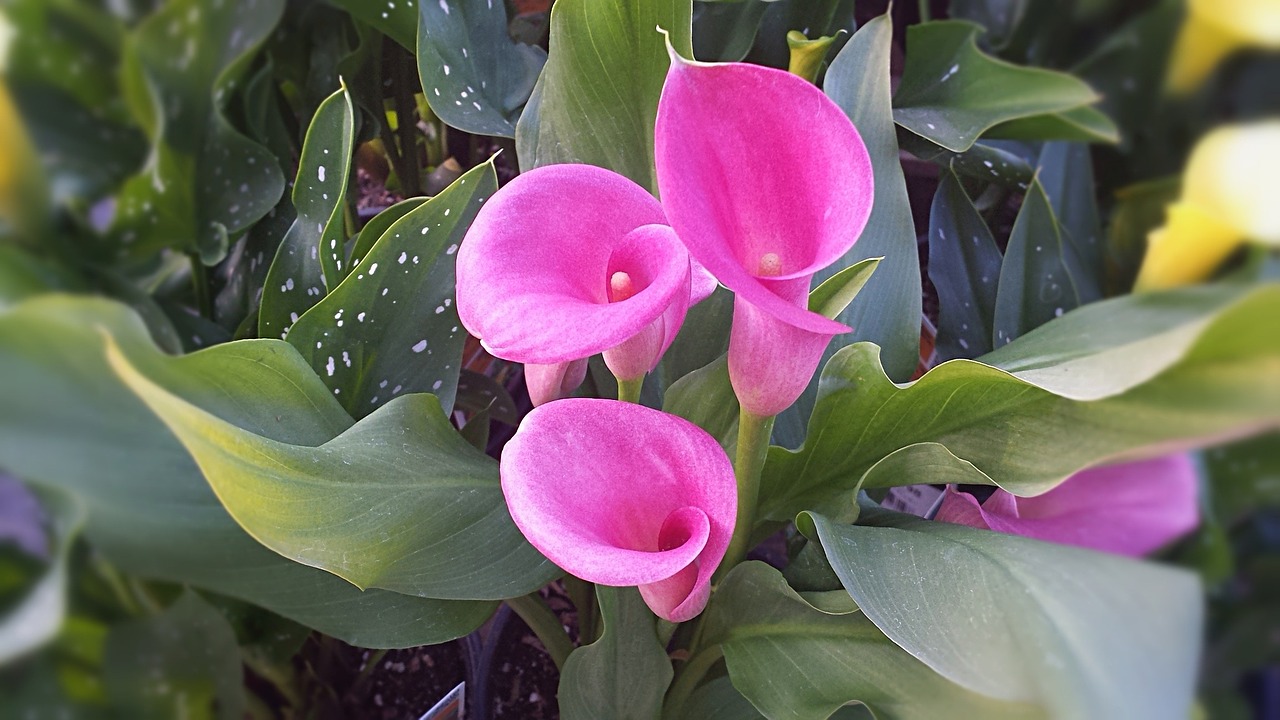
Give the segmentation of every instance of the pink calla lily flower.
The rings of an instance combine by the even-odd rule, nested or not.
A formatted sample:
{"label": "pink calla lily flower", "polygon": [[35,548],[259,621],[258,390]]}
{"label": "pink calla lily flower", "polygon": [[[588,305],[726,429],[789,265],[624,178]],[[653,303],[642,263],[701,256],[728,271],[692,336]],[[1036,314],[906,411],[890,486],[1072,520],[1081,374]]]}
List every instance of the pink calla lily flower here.
{"label": "pink calla lily flower", "polygon": [[684,622],[700,613],[709,599],[711,577],[723,558],[733,532],[738,492],[731,463],[716,440],[691,422],[635,404],[607,400],[574,398],[534,408],[504,449],[501,461],[501,484],[512,518],[530,543],[561,568],[585,580],[609,586],[637,586],[646,603],[658,616],[673,622]]}
{"label": "pink calla lily flower", "polygon": [[807,309],[812,275],[842,257],[858,239],[872,209],[873,187],[871,160],[857,131],[841,109],[812,84],[790,73],[750,64],[708,64],[685,61],[674,54],[660,100],[655,131],[655,159],[660,193],[667,218],[696,261],[736,294],[728,361],[731,381],[744,409],[759,416],[773,416],[793,403],[807,385],[830,338],[851,328]]}
{"label": "pink calla lily flower", "polygon": [[586,358],[600,352],[612,371],[622,380],[635,380],[653,369],[678,332],[688,308],[711,292],[700,269],[696,276],[686,250],[667,223],[661,206],[651,195],[623,176],[594,166],[566,164],[538,168],[516,177],[483,206],[467,233],[457,258],[458,311],[463,324],[495,356],[529,365],[526,376],[534,405],[562,397],[578,386],[586,373]]}
{"label": "pink calla lily flower", "polygon": [[1196,469],[1188,455],[1178,454],[1151,460],[1089,469],[1076,474],[1048,492],[1035,497],[1018,497],[998,488],[982,505],[972,496],[949,487],[935,519],[948,522],[1134,557],[1149,554],[1194,529],[1199,521]]}

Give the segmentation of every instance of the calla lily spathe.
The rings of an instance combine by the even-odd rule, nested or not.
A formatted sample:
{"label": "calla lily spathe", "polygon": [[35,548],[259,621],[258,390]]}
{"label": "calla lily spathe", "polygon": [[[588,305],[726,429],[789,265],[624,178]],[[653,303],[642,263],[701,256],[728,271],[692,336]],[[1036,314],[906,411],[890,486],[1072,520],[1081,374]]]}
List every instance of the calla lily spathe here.
{"label": "calla lily spathe", "polygon": [[1254,242],[1280,248],[1280,203],[1276,199],[1274,175],[1280,164],[1280,119],[1253,123],[1225,126],[1208,133],[1195,145],[1185,171],[1179,200],[1168,207],[1165,225],[1150,234],[1147,251],[1135,286],[1137,290],[1157,290],[1198,282],[1207,278],[1228,256],[1245,242]]}
{"label": "calla lily spathe", "polygon": [[646,603],[658,616],[673,622],[687,621],[701,612],[709,599],[711,577],[723,558],[733,530],[737,502],[736,483],[730,461],[715,438],[686,420],[635,404],[608,400],[572,398],[534,408],[502,452],[500,472],[503,491],[511,516],[529,542],[559,567],[584,580],[611,586],[637,586]]}
{"label": "calla lily spathe", "polygon": [[1135,557],[1145,555],[1164,546],[1194,529],[1198,525],[1197,475],[1190,457],[1180,454],[1150,460],[1095,468],[1077,473],[1046,493],[1035,497],[1018,497],[998,488],[982,505],[971,495],[949,488],[937,515],[938,520]]}
{"label": "calla lily spathe", "polygon": [[1280,50],[1280,4],[1274,0],[1189,0],[1186,17],[1173,50],[1168,77],[1169,88],[1176,93],[1185,93],[1194,90],[1226,58],[1235,52],[1248,49]]}
{"label": "calla lily spathe", "polygon": [[872,207],[873,185],[870,158],[856,129],[840,109],[812,84],[788,72],[747,64],[708,64],[685,61],[674,54],[659,104],[655,133],[655,158],[660,194],[667,218],[695,260],[736,294],[728,361],[733,388],[745,410],[759,416],[773,416],[793,403],[808,383],[830,338],[851,328],[807,309],[808,294],[813,274],[844,256],[862,232]]}
{"label": "calla lily spathe", "polygon": [[622,380],[638,379],[653,368],[675,337],[689,307],[712,291],[700,277],[696,284],[687,251],[671,229],[658,202],[635,183],[611,171],[587,165],[564,164],[538,168],[516,177],[483,206],[463,241],[457,260],[458,308],[462,323],[494,356],[530,365],[526,376],[535,405],[566,395],[584,379],[587,357],[602,352],[611,370]]}

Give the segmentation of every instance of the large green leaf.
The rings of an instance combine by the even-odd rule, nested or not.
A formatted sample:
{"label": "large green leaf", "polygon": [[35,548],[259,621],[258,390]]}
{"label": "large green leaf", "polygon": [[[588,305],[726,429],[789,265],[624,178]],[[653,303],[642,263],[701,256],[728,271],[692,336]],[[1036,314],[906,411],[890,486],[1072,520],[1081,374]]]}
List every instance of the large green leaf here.
{"label": "large green leaf", "polygon": [[284,0],[262,0],[249,4],[195,0],[170,0],[139,25],[129,39],[124,60],[124,93],[138,123],[147,131],[153,147],[147,166],[127,183],[120,196],[112,234],[131,251],[145,255],[165,246],[198,253],[206,264],[213,264],[225,257],[230,241],[270,212],[286,185],[275,158],[269,151],[234,128],[225,113],[260,46],[270,35],[283,13]]}
{"label": "large green leaf", "polygon": [[[67,604],[68,568],[71,550],[85,520],[85,508],[74,496],[54,490],[44,489],[36,493],[41,501],[40,505],[48,517],[54,544],[45,572],[28,591],[16,607],[9,608],[0,620],[0,667],[42,645],[56,635],[63,622]],[[29,518],[33,522],[40,524],[36,518]]]}
{"label": "large green leaf", "polygon": [[839,525],[818,514],[803,514],[798,522],[807,533],[816,533],[837,575],[864,613],[897,644],[947,678],[984,695],[1040,705],[1054,718],[1184,718],[1189,716],[1199,656],[1204,607],[1198,579],[1192,573],[1092,551],[870,509],[859,520],[872,526]]}
{"label": "large green leaf", "polygon": [[[1051,322],[983,358],[986,363],[958,360],[942,364],[911,384],[895,385],[883,374],[874,345],[860,344],[842,351],[824,370],[821,393],[803,449],[794,452],[771,447],[762,482],[761,507],[765,517],[785,521],[804,508],[845,507],[868,469],[892,452],[916,443],[935,442],[974,465],[993,482],[1019,495],[1042,493],[1081,468],[1112,460],[1150,456],[1280,424],[1280,285],[1251,289],[1221,285],[1093,303]],[[877,480],[877,485],[914,484],[928,479],[903,475]]]}
{"label": "large green leaf", "polygon": [[943,360],[975,357],[991,351],[998,281],[1003,258],[989,228],[971,201],[954,173],[944,170],[931,206],[928,273],[938,293],[939,311],[936,345],[938,356]]}
{"label": "large green leaf", "polygon": [[241,720],[245,715],[246,700],[240,651],[233,629],[216,610],[193,592],[187,591],[170,607],[161,614],[127,622],[113,628],[108,636],[103,664],[105,681],[113,709],[121,716],[143,720],[168,720],[172,718],[202,718],[224,720]]}
{"label": "large green leaf", "polygon": [[604,3],[593,0],[558,0],[551,13],[550,56],[518,124],[516,133],[517,151],[523,169],[558,163],[580,162],[605,167],[626,176],[652,192],[657,193],[653,135],[658,101],[670,62],[661,28],[666,31],[675,50],[685,57],[691,57],[691,0],[633,0],[623,3]]}
{"label": "large green leaf", "polygon": [[426,100],[435,114],[450,126],[475,134],[514,137],[517,120],[533,89],[547,56],[540,48],[513,41],[508,34],[505,3],[491,0],[453,0],[449,2],[433,2],[419,1],[420,20],[418,26],[417,62]]}
{"label": "large green leaf", "polygon": [[[105,361],[102,333],[107,333],[141,367],[144,362],[164,364],[138,318],[121,305],[105,301],[54,296],[30,300],[0,315],[0,459],[0,464],[22,478],[66,489],[82,499],[89,513],[85,534],[94,546],[122,570],[146,577],[190,584],[253,603],[328,634],[363,647],[401,647],[440,642],[471,632],[493,611],[494,603],[428,600],[380,590],[361,591],[335,575],[287,560],[257,543],[229,516],[182,445],[133,393],[120,382]],[[218,351],[225,360],[204,377],[200,406],[255,432],[282,442],[319,446],[350,425],[351,420],[291,347],[278,341],[267,343],[233,343]],[[264,393],[250,402],[217,386],[233,387],[245,380]],[[271,368],[291,367],[286,380]]]}
{"label": "large green leaf", "polygon": [[302,316],[287,333],[287,338],[354,417],[361,418],[402,393],[431,392],[437,396],[446,414],[453,409],[465,336],[454,304],[456,251],[481,204],[498,189],[492,163],[484,163],[469,172],[440,194],[415,207],[389,227],[340,284]]}
{"label": "large green leaf", "polygon": [[343,210],[350,175],[355,131],[355,116],[349,92],[344,87],[326,99],[317,110],[308,129],[292,194],[297,216],[279,246],[264,285],[258,324],[259,338],[285,337],[298,318],[322,299],[344,277],[345,229]]}
{"label": "large green leaf", "polygon": [[663,411],[683,418],[697,425],[717,439],[730,457],[734,455],[737,440],[739,417],[739,404],[729,379],[727,357],[723,356],[680,379],[667,390],[662,407]]}
{"label": "large green leaf", "polygon": [[[1099,100],[1098,96],[1085,82],[1064,73],[1014,65],[986,55],[977,48],[976,39],[982,28],[969,22],[955,20],[929,22],[908,27],[907,61],[893,102],[895,122],[912,132],[955,152],[965,151],[981,136],[1001,123],[1075,111]],[[1097,129],[1097,114],[1077,114],[1052,126],[1037,126],[1036,135],[1039,139],[1076,138],[1076,134],[1066,132],[1076,126]],[[1014,125],[1008,136],[1023,137],[1027,132]],[[1115,129],[1102,117],[1112,134]]]}
{"label": "large green leaf", "polygon": [[672,665],[657,635],[655,618],[636,589],[595,586],[604,628],[597,642],[574,649],[566,662],[560,680],[558,694],[561,714],[566,720],[608,718],[657,720],[662,707],[663,696],[672,678]]}
{"label": "large green leaf", "polygon": [[326,0],[331,4],[345,10],[355,18],[369,25],[389,37],[410,52],[414,52],[418,38],[419,14],[416,9],[414,0],[384,0],[377,2],[366,0]]}
{"label": "large green leaf", "polygon": [[740,0],[736,2],[696,2],[693,7],[692,26],[692,40],[694,55],[698,60],[706,62],[740,62],[752,48],[763,17],[772,0]]}
{"label": "large green leaf", "polygon": [[704,619],[703,647],[720,644],[734,686],[767,717],[824,720],[848,702],[865,703],[880,720],[930,720],[943,717],[1004,719],[1042,717],[1034,708],[1022,703],[1000,701],[971,692],[943,677],[893,643],[839,591],[802,596],[790,588],[778,571],[760,562],[746,562],[734,568],[714,594]]}
{"label": "large green leaf", "polygon": [[1062,237],[1057,217],[1037,176],[1027,191],[1012,230],[1001,267],[995,305],[992,344],[997,348],[1080,305],[1081,299],[1077,284],[1084,271],[1069,240]]}
{"label": "large green leaf", "polygon": [[[319,447],[273,440],[250,428],[239,428],[183,398],[208,394],[211,385],[242,403],[268,396],[272,385],[301,383],[298,363],[272,341],[250,341],[178,358],[153,361],[149,377],[140,372],[115,346],[108,346],[108,360],[127,385],[170,427],[194,458],[225,507],[243,528],[266,546],[302,564],[322,568],[363,588],[376,587],[424,597],[477,600],[513,597],[531,592],[560,572],[531,547],[511,521],[501,495],[496,462],[471,447],[452,427],[434,396],[417,394],[399,398]],[[257,378],[241,374],[231,388],[221,375],[235,371],[224,359],[244,353],[265,367]]]}
{"label": "large green leaf", "polygon": [[[835,337],[823,357],[824,364],[840,349],[856,341],[876,342],[884,349],[885,367],[893,378],[907,379],[918,363],[921,308],[920,274],[915,231],[901,167],[890,108],[889,60],[892,41],[892,21],[887,14],[871,20],[852,37],[829,66],[823,90],[844,110],[859,132],[869,152],[874,170],[875,199],[871,214],[859,240],[846,255],[814,278],[818,284],[845,268],[871,257],[883,257],[865,289],[836,319],[854,328],[852,333]],[[816,376],[796,404],[778,417],[774,432],[779,441],[794,447],[802,440],[804,424],[813,407],[818,390]]]}
{"label": "large green leaf", "polygon": [[1071,248],[1080,270],[1072,277],[1083,305],[1102,298],[1103,236],[1094,180],[1095,174],[1088,146],[1080,143],[1050,142],[1043,145],[1039,158],[1037,177],[1059,223],[1059,230],[1065,247]]}

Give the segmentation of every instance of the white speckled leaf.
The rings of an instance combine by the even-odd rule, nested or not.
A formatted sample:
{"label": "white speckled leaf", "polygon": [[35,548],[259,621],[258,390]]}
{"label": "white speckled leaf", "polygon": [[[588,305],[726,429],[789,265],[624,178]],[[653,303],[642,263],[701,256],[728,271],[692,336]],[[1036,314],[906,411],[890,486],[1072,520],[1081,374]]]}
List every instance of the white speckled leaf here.
{"label": "white speckled leaf", "polygon": [[514,137],[516,122],[531,93],[546,59],[546,53],[539,48],[512,41],[508,35],[505,2],[491,0],[427,0],[420,4],[417,53],[419,72],[427,101],[435,114],[449,125],[475,134]]}
{"label": "white speckled leaf", "polygon": [[496,191],[497,183],[492,164],[487,162],[463,175],[453,185],[413,210],[391,225],[339,286],[298,320],[286,337],[306,359],[354,417],[363,417],[395,397],[412,392],[436,393],[447,414],[453,407],[465,338],[454,304],[455,284],[455,253],[482,202]]}
{"label": "white speckled leaf", "polygon": [[293,323],[326,295],[327,289],[338,285],[344,268],[345,236],[342,208],[348,184],[354,139],[354,111],[348,91],[344,88],[326,99],[318,109],[308,130],[293,191],[293,200],[297,216],[278,249],[264,287],[259,318],[259,336],[266,338],[285,337]]}

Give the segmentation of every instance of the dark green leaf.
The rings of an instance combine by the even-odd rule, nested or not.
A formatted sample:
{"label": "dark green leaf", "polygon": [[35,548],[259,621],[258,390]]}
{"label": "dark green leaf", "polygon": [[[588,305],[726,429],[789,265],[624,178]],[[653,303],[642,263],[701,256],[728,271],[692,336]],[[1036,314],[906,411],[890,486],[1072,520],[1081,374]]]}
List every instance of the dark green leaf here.
{"label": "dark green leaf", "polygon": [[349,94],[345,88],[328,97],[316,112],[307,133],[292,194],[297,216],[281,243],[273,261],[264,287],[259,318],[259,336],[265,338],[285,337],[299,317],[316,304],[345,277],[345,231],[343,211],[351,168],[354,138],[354,112]]}
{"label": "dark green leaf", "polygon": [[345,280],[309,310],[290,329],[287,338],[325,382],[352,416],[360,418],[402,393],[431,392],[437,396],[446,414],[452,412],[465,335],[453,303],[455,255],[463,236],[484,201],[496,191],[497,182],[492,163],[485,163],[468,172],[448,189],[414,209],[392,224],[358,265],[354,265]]}
{"label": "dark green leaf", "polygon": [[1066,112],[1094,103],[1100,98],[1085,82],[1066,74],[1043,69],[1013,65],[982,53],[976,46],[976,38],[982,28],[969,22],[952,20],[925,23],[908,27],[907,60],[901,81],[893,100],[895,121],[901,126],[954,152],[963,152],[988,130],[1004,122]]}
{"label": "dark green leaf", "polygon": [[604,626],[602,636],[595,643],[577,648],[571,653],[562,672],[558,693],[561,713],[566,720],[612,718],[632,720],[657,719],[662,707],[662,700],[673,674],[671,663],[656,634],[655,618],[636,589],[596,585],[596,593]]}
{"label": "dark green leaf", "polygon": [[516,139],[521,168],[528,169],[550,164],[574,162],[593,164],[623,174],[655,194],[657,189],[653,149],[657,104],[669,65],[666,42],[658,27],[668,31],[673,48],[684,57],[691,57],[691,0],[635,0],[626,4],[603,3],[592,0],[559,0],[553,7],[551,17],[550,56],[517,126]]}
{"label": "dark green leaf", "polygon": [[929,245],[929,275],[938,293],[939,309],[936,348],[940,360],[975,357],[992,351],[993,322],[1002,256],[986,223],[972,204],[954,173],[944,171],[931,207]]}
{"label": "dark green leaf", "polygon": [[528,100],[547,57],[541,48],[515,42],[509,37],[505,3],[491,0],[451,0],[445,3],[422,0],[418,4],[420,15],[418,27],[417,62],[426,99],[433,112],[448,125],[474,134],[514,137],[520,112]]}
{"label": "dark green leaf", "polygon": [[1083,305],[1102,298],[1103,248],[1103,237],[1094,181],[1095,174],[1088,147],[1080,143],[1051,142],[1044,144],[1039,157],[1037,177],[1058,221],[1063,244],[1077,260],[1080,271],[1072,277]]}
{"label": "dark green leaf", "polygon": [[697,425],[717,439],[730,457],[734,455],[737,439],[739,416],[739,404],[729,379],[727,356],[722,356],[710,364],[683,377],[668,389],[664,399],[663,411],[683,418]]}
{"label": "dark green leaf", "polygon": [[740,62],[752,48],[764,14],[770,6],[770,0],[741,0],[737,2],[695,2],[693,9],[692,26],[692,40],[694,55],[698,60],[706,62]]}
{"label": "dark green leaf", "polygon": [[[255,541],[227,514],[185,449],[145,405],[120,383],[105,361],[102,333],[107,331],[135,362],[163,363],[137,317],[120,305],[101,300],[47,297],[29,301],[0,316],[0,464],[18,476],[71,491],[83,500],[90,513],[85,536],[114,564],[130,574],[192,585],[258,604],[293,620],[362,647],[403,647],[447,641],[472,631],[493,611],[494,603],[427,600],[379,590],[361,591],[335,575],[288,561]],[[240,426],[282,442],[319,446],[352,423],[332,396],[287,343],[233,343],[214,349],[223,360],[201,383],[206,387],[246,382],[267,392],[252,401],[215,389],[199,397],[199,405]],[[290,367],[288,382],[270,368]]]}
{"label": "dark green leaf", "polygon": [[362,22],[367,24],[389,37],[405,49],[411,52],[415,51],[418,35],[419,14],[416,9],[414,0],[399,2],[395,0],[380,0],[376,2],[369,0],[326,0],[333,5],[341,8]]}
{"label": "dark green leaf", "polygon": [[243,720],[246,703],[240,652],[234,632],[220,614],[189,590],[175,604],[159,615],[125,623],[112,629],[107,641],[104,668],[105,679],[113,708],[124,716],[141,720],[167,720],[178,717]]}
{"label": "dark green leaf", "polygon": [[[874,346],[861,343],[841,352],[823,371],[822,392],[810,423],[807,444],[797,453],[772,447],[761,486],[762,517],[786,521],[805,508],[845,507],[868,469],[892,452],[918,443],[937,442],[1008,490],[1024,495],[1043,492],[1074,472],[1099,462],[1152,456],[1280,424],[1280,378],[1271,370],[1280,354],[1280,289],[1270,286],[1251,290],[1221,285],[1097,302],[1057,319],[983,358],[987,364],[958,360],[939,365],[913,384],[895,385],[882,373]],[[922,479],[886,477],[876,483],[913,484]]]}
{"label": "dark green leaf", "polygon": [[1000,271],[994,313],[992,343],[997,348],[1082,304],[1077,278],[1085,274],[1073,247],[1061,236],[1057,217],[1038,178],[1032,181],[1013,227]]}
{"label": "dark green leaf", "polygon": [[1280,509],[1280,438],[1273,433],[1250,440],[1207,451],[1204,456],[1206,469],[1209,477],[1213,512],[1226,526],[1238,522],[1250,514],[1269,509]]}
{"label": "dark green leaf", "polygon": [[1190,573],[1092,551],[869,509],[859,519],[874,526],[839,525],[818,514],[801,515],[800,528],[814,528],[837,574],[862,611],[897,644],[950,680],[987,696],[1040,705],[1054,718],[1188,718],[1199,657],[1203,604],[1198,578]]}
{"label": "dark green leaf", "polygon": [[113,234],[130,252],[146,254],[167,246],[198,253],[206,264],[216,264],[226,255],[230,239],[252,226],[274,207],[284,188],[284,180],[273,154],[235,129],[224,113],[259,48],[276,26],[284,9],[284,0],[260,0],[250,5],[209,0],[171,0],[141,23],[128,40],[124,62],[124,93],[137,120],[147,131],[152,144],[151,157],[142,172],[130,179],[119,196]]}

